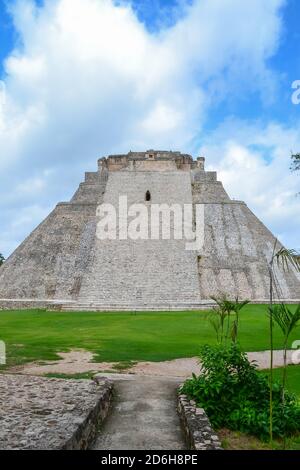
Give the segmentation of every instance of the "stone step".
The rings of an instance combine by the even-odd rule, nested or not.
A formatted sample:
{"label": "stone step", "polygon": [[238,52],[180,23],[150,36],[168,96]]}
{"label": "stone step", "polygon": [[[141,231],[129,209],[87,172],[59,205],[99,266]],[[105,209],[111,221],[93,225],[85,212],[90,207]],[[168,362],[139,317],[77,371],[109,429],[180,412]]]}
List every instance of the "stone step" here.
{"label": "stone step", "polygon": [[[161,239],[137,240],[127,239],[123,240],[100,240],[96,237],[93,252],[88,266],[84,273],[78,298],[79,303],[94,302],[97,309],[107,308],[112,309],[118,308],[118,304],[130,310],[140,306],[142,310],[149,309],[149,304],[156,303],[158,310],[165,304],[189,301],[194,303],[199,301],[199,282],[197,256],[195,252],[186,250],[186,241],[175,239],[165,240]],[[149,172],[145,173],[125,172],[112,172],[109,176],[104,197],[104,203],[108,203],[118,208],[119,202],[119,196],[127,196],[128,208],[132,204],[145,203],[145,194],[148,189],[151,193],[153,204],[192,204],[191,180],[188,173],[172,172]],[[161,217],[158,223],[161,234],[162,226]]]}
{"label": "stone step", "polygon": [[139,303],[114,303],[106,304],[94,302],[82,302],[66,303],[61,306],[61,310],[66,311],[101,311],[105,312],[114,311],[175,311],[198,310],[202,310],[211,309],[215,305],[214,302],[208,300],[203,302],[195,303],[178,303],[174,302],[166,303],[145,303],[147,304]]}

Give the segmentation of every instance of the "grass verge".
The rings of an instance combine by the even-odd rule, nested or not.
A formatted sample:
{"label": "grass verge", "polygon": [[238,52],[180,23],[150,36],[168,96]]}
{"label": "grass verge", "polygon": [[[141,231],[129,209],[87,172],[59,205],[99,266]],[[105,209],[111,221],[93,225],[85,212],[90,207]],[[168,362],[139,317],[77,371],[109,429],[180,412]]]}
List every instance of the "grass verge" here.
{"label": "grass verge", "polygon": [[[216,340],[214,332],[207,318],[207,312],[203,311],[195,312],[151,312],[129,313],[61,312],[48,312],[40,310],[29,310],[25,311],[0,311],[0,339],[6,342],[8,366],[21,364],[34,361],[49,361],[59,359],[57,352],[65,352],[75,349],[87,350],[95,353],[95,361],[119,362],[138,361],[161,361],[198,355],[200,345],[207,343],[214,344]],[[269,349],[267,305],[246,305],[241,314],[239,338],[244,350],[249,351],[259,351]],[[280,330],[275,327],[274,340],[275,348],[281,349],[282,345],[282,336]],[[291,338],[291,342],[299,338],[299,332],[296,331]]]}

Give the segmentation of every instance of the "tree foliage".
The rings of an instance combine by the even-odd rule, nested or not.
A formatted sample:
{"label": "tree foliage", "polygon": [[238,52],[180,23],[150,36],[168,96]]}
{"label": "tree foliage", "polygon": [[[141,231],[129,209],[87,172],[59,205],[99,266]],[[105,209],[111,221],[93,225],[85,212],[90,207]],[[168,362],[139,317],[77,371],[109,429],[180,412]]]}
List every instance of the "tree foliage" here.
{"label": "tree foliage", "polygon": [[[257,371],[255,363],[249,361],[246,354],[242,351],[237,343],[233,343],[229,346],[221,345],[216,346],[206,345],[200,349],[201,374],[186,381],[182,388],[182,393],[186,394],[191,399],[195,400],[198,407],[204,408],[208,415],[212,424],[216,429],[225,428],[255,435],[264,440],[269,438],[269,391],[270,385],[267,377]],[[286,392],[284,404],[282,400],[282,385],[276,382],[272,384],[273,390],[273,434],[277,437],[285,437],[300,431],[300,406],[293,394]]]}
{"label": "tree foliage", "polygon": [[300,153],[295,153],[297,154],[292,154],[291,159],[292,159],[291,170],[294,171],[299,171],[300,169]]}

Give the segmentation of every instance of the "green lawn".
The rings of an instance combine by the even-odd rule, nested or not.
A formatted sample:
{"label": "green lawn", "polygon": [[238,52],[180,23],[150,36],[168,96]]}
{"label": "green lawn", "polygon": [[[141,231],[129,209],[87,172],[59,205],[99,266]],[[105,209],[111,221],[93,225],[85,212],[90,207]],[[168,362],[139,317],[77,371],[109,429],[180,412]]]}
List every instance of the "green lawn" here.
{"label": "green lawn", "polygon": [[[73,349],[85,349],[96,353],[98,361],[117,361],[144,360],[157,361],[197,355],[201,344],[215,342],[215,334],[212,327],[207,319],[207,312],[197,312],[113,313],[89,313],[85,312],[67,313],[27,310],[29,311],[0,311],[0,338],[6,342],[8,355],[8,365],[18,364],[35,360],[52,360],[57,359],[56,353]],[[267,307],[263,305],[247,305],[241,314],[240,335],[240,341],[243,348],[248,351],[256,351],[269,349]],[[275,329],[275,348],[281,348],[281,333]],[[299,339],[300,328],[290,340]]]}
{"label": "green lawn", "polygon": [[[300,365],[290,365],[288,366],[287,375],[287,388],[290,392],[295,393],[300,399]],[[274,376],[274,380],[281,382],[282,378],[283,368],[278,368],[273,371]],[[262,373],[269,373],[269,371],[262,371]]]}

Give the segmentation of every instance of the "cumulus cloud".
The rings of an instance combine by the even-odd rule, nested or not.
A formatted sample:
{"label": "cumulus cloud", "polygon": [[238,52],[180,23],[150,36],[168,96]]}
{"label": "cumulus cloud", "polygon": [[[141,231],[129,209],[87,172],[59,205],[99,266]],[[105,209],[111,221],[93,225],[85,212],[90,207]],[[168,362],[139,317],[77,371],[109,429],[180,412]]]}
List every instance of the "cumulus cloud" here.
{"label": "cumulus cloud", "polygon": [[[172,26],[163,24],[161,30],[149,31],[139,19],[128,1],[115,3],[111,0],[45,0],[42,7],[37,7],[33,0],[17,0],[10,9],[18,36],[17,46],[5,62],[6,100],[0,111],[0,168],[6,179],[1,187],[2,231],[0,237],[0,249],[9,253],[35,225],[41,215],[59,200],[70,198],[84,171],[95,169],[96,158],[108,153],[156,147],[194,152],[196,139],[200,136],[212,105],[243,91],[265,94],[266,89],[273,91],[274,75],[266,63],[276,50],[281,32],[281,9],[285,0],[252,0],[248,2],[237,0],[196,0],[191,4],[181,2],[181,15]],[[24,213],[33,219],[20,226],[19,235],[9,236],[17,219]],[[30,210],[37,204],[38,210]]]}
{"label": "cumulus cloud", "polygon": [[300,197],[296,195],[299,191],[299,177],[289,171],[291,149],[300,148],[299,122],[294,128],[289,128],[277,123],[271,123],[264,125],[258,122],[254,124],[242,122],[236,119],[229,119],[209,135],[201,147],[200,153],[209,155],[210,167],[219,170],[219,177],[223,182],[231,197],[244,200],[259,218],[289,247],[300,249],[299,243],[300,223]]}

